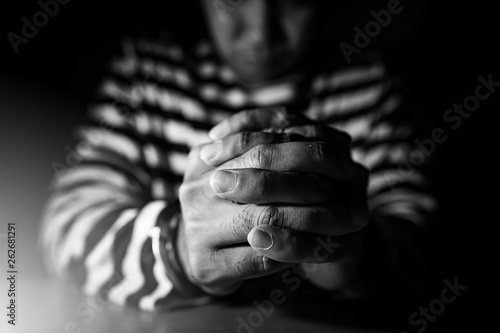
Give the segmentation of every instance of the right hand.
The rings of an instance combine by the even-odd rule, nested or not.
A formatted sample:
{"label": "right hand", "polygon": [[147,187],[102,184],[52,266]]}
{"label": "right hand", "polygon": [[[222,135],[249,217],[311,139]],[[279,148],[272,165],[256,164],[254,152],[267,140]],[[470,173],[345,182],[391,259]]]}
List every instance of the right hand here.
{"label": "right hand", "polygon": [[184,181],[179,190],[179,196],[182,212],[182,220],[179,227],[177,242],[177,248],[181,263],[190,281],[211,295],[222,296],[232,293],[241,286],[244,280],[271,274],[289,267],[293,264],[275,261],[255,251],[247,242],[247,236],[253,227],[265,218],[265,210],[249,204],[240,204],[222,199],[215,194],[210,183],[210,177],[219,170],[207,165],[200,157],[201,145],[191,150],[188,160],[188,167],[185,173]]}

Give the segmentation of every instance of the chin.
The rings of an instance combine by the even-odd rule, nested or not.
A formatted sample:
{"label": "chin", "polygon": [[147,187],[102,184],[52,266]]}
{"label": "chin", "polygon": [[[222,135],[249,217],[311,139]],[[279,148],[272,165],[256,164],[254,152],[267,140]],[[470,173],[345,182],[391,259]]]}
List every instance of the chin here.
{"label": "chin", "polygon": [[274,73],[242,73],[240,72],[243,79],[248,82],[254,84],[262,85],[273,81],[280,77],[278,75]]}
{"label": "chin", "polygon": [[239,74],[243,81],[250,85],[263,85],[271,83],[277,81],[290,74],[291,70],[287,68],[275,68],[263,69],[247,68],[236,67],[235,69]]}

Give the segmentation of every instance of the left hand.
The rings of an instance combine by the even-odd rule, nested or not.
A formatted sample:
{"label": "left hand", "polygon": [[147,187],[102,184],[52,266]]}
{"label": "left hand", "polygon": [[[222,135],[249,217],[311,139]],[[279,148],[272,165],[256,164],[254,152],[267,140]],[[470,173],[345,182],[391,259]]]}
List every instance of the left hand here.
{"label": "left hand", "polygon": [[[220,190],[223,184],[214,173],[211,179],[212,190],[221,198],[239,203],[273,207],[274,216],[254,227],[248,235],[248,241],[255,250],[277,261],[293,263],[302,263],[311,280],[324,288],[337,289],[349,283],[355,276],[361,251],[361,239],[359,231],[367,225],[369,218],[366,196],[368,170],[352,161],[349,151],[350,139],[348,135],[325,125],[315,123],[302,116],[289,118],[281,109],[259,109],[241,112],[215,126],[209,134],[216,141],[203,147],[199,155],[205,163],[219,170],[228,170],[236,175],[237,181],[225,192]],[[262,240],[257,230],[270,234],[273,241],[270,248],[260,246]],[[286,216],[293,211],[293,221],[300,221],[290,226],[291,219]]]}

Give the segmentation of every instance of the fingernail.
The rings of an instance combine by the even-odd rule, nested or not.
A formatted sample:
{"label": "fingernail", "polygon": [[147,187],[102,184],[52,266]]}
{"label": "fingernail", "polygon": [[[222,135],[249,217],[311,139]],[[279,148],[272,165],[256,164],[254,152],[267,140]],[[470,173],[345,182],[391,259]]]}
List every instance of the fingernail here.
{"label": "fingernail", "polygon": [[217,134],[217,130],[215,126],[214,128],[213,128],[208,132],[208,136],[213,140],[215,140],[219,139]]}
{"label": "fingernail", "polygon": [[342,163],[345,170],[350,176],[353,176],[356,172],[357,170],[356,165],[353,161],[348,154],[344,154],[342,158]]}
{"label": "fingernail", "polygon": [[222,143],[219,139],[218,141],[212,143],[204,146],[201,150],[200,153],[200,158],[204,160],[205,161],[209,161],[213,159],[218,156],[222,147]]}
{"label": "fingernail", "polygon": [[247,239],[251,246],[256,249],[263,250],[269,250],[273,245],[273,239],[272,235],[266,232],[255,228],[251,230],[251,231],[248,235]]}
{"label": "fingernail", "polygon": [[216,173],[212,175],[210,182],[213,189],[218,193],[224,193],[232,191],[236,187],[238,179],[238,176],[236,172],[225,170],[221,170]]}
{"label": "fingernail", "polygon": [[223,136],[224,128],[223,123],[221,123],[212,128],[208,133],[208,136],[213,140],[218,140],[222,138]]}

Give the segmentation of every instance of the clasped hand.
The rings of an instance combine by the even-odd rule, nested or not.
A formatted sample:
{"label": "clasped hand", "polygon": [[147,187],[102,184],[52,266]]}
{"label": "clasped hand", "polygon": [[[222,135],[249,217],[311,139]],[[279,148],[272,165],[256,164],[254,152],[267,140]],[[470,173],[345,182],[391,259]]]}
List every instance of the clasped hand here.
{"label": "clasped hand", "polygon": [[[214,295],[226,295],[238,288],[244,280],[274,273],[311,258],[318,265],[328,263],[335,270],[339,251],[328,251],[317,244],[331,244],[332,240],[355,234],[367,225],[369,218],[366,200],[367,170],[352,161],[350,154],[350,136],[331,127],[308,121],[299,123],[287,120],[280,109],[261,109],[241,112],[217,125],[209,132],[214,142],[193,148],[190,153],[183,183],[179,190],[182,214],[177,246],[182,264],[190,280],[207,292]],[[349,244],[340,244],[346,248],[342,253],[349,253]]]}

